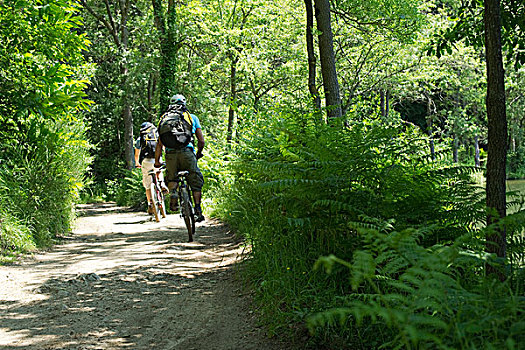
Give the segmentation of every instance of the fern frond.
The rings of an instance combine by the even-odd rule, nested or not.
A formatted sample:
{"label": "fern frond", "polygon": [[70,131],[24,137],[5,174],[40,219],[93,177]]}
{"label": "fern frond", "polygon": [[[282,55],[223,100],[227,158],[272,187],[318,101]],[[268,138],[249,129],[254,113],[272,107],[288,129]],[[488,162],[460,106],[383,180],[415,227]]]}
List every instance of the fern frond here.
{"label": "fern frond", "polygon": [[340,325],[344,324],[352,313],[350,308],[341,307],[339,308],[333,308],[322,312],[316,313],[312,315],[307,318],[307,326],[312,334],[315,332],[315,328],[320,327],[325,327],[329,325]]}
{"label": "fern frond", "polygon": [[324,207],[330,209],[330,210],[339,212],[340,211],[352,212],[356,211],[356,208],[352,205],[339,201],[335,200],[326,199],[324,200],[318,200],[313,203],[313,208],[320,207]]}
{"label": "fern frond", "polygon": [[289,226],[294,227],[303,227],[311,225],[311,220],[309,217],[303,218],[289,218],[291,217],[287,218],[288,224]]}
{"label": "fern frond", "polygon": [[279,179],[281,180],[276,180],[260,183],[259,186],[261,189],[270,190],[281,190],[286,188],[295,187],[299,185],[308,185],[312,186],[321,182],[316,180],[302,179]]}

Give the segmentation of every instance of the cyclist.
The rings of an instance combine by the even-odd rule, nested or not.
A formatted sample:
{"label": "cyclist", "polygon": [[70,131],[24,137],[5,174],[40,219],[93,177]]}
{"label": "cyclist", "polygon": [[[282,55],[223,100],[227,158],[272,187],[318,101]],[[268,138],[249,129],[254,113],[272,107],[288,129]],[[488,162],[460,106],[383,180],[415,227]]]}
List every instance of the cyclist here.
{"label": "cyclist", "polygon": [[[153,214],[153,207],[150,188],[152,180],[148,172],[154,168],[155,158],[155,153],[158,137],[157,128],[150,122],[145,122],[141,124],[139,137],[136,139],[134,147],[135,149],[135,163],[137,168],[141,168],[142,172],[142,181],[146,191],[146,196],[148,204],[148,214]],[[164,192],[168,193],[168,189],[164,183],[162,173],[160,173],[159,179]]]}
{"label": "cyclist", "polygon": [[[186,98],[180,94],[176,94],[170,98],[170,105],[161,118],[159,125],[160,137],[156,146],[155,159],[155,166],[160,166],[160,158],[164,147],[165,151],[166,171],[166,179],[168,187],[171,192],[170,199],[170,210],[174,211],[178,211],[178,199],[175,179],[179,171],[189,171],[187,179],[192,191],[195,207],[196,221],[200,222],[206,219],[203,217],[201,205],[202,189],[204,182],[203,176],[197,165],[197,160],[203,156],[202,152],[205,144],[204,138],[198,117],[189,113],[186,104]],[[186,121],[182,120],[188,127],[189,138],[192,140],[188,144],[179,148],[170,148],[162,143],[163,133],[171,124],[165,121],[171,119],[174,114],[179,114],[181,119],[190,119]],[[193,134],[197,140],[197,149],[196,152],[193,143]],[[167,134],[172,134],[168,131]]]}

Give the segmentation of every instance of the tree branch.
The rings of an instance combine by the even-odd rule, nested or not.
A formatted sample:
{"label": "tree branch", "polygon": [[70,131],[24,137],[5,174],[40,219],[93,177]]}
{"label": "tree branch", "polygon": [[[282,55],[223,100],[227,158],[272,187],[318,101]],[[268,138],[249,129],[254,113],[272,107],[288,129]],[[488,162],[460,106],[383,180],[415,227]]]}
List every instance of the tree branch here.
{"label": "tree branch", "polygon": [[101,16],[97,13],[89,6],[85,0],[81,0],[81,3],[88,12],[96,19],[106,27],[112,36],[118,48],[121,44],[117,34],[115,30],[115,27],[110,24],[105,18]]}
{"label": "tree branch", "polygon": [[113,17],[111,13],[111,9],[108,0],[104,0],[106,6],[106,10],[109,18],[109,20],[114,31],[116,32],[116,27],[114,22]]}

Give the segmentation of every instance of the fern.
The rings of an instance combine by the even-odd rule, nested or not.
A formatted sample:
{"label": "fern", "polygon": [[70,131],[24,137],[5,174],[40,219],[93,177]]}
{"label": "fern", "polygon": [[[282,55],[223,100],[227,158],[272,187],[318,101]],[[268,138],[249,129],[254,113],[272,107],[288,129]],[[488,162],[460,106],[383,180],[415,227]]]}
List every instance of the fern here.
{"label": "fern", "polygon": [[[363,346],[373,344],[387,348],[422,348],[473,347],[482,343],[477,340],[480,333],[463,330],[465,303],[474,300],[485,308],[482,282],[484,265],[496,263],[491,255],[477,254],[485,248],[480,229],[485,218],[484,192],[472,179],[481,169],[467,166],[450,166],[447,161],[448,148],[439,148],[433,161],[428,151],[428,139],[411,126],[395,122],[386,125],[376,121],[351,121],[347,127],[329,126],[305,116],[279,111],[279,118],[255,121],[258,133],[246,133],[236,146],[230,164],[233,177],[223,189],[222,217],[247,237],[252,246],[247,261],[247,271],[258,293],[257,297],[270,328],[282,330],[283,325],[303,322],[308,314],[312,315],[310,326],[318,339],[328,339],[335,334]],[[518,259],[519,246],[508,249],[513,260]],[[503,336],[489,339],[486,344],[501,344]],[[498,316],[502,323],[515,325],[514,321]],[[512,284],[517,285],[519,273],[514,272]],[[502,290],[500,295],[504,300],[508,295]],[[325,275],[320,267],[331,272]]]}
{"label": "fern", "polygon": [[391,328],[396,335],[383,346],[390,348],[436,348],[440,349],[457,348],[513,348],[508,344],[519,344],[524,326],[521,317],[525,307],[525,299],[518,297],[506,284],[502,285],[481,275],[471,276],[470,283],[465,286],[464,271],[472,271],[475,265],[482,267],[487,260],[487,255],[474,254],[464,249],[465,237],[451,246],[436,246],[425,249],[417,243],[417,232],[396,232],[386,235],[373,230],[361,230],[361,234],[365,235],[368,249],[356,252],[351,264],[332,256],[319,262],[341,263],[352,271],[351,285],[354,290],[368,287],[375,297],[369,297],[365,300],[347,300],[344,307],[331,309],[314,315],[307,320],[311,331],[337,320],[343,323],[353,316],[358,323],[368,318],[375,323],[382,323]]}

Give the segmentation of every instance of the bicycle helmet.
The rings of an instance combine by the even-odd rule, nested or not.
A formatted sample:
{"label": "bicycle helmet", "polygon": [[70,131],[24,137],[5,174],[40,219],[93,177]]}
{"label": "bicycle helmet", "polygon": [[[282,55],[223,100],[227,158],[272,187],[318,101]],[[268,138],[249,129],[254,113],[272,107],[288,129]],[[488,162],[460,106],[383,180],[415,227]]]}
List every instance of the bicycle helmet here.
{"label": "bicycle helmet", "polygon": [[179,94],[178,94],[171,96],[170,103],[172,105],[180,105],[185,107],[186,105],[186,99],[183,95]]}
{"label": "bicycle helmet", "polygon": [[143,132],[150,128],[150,127],[154,125],[150,122],[143,122],[140,127],[140,131]]}

